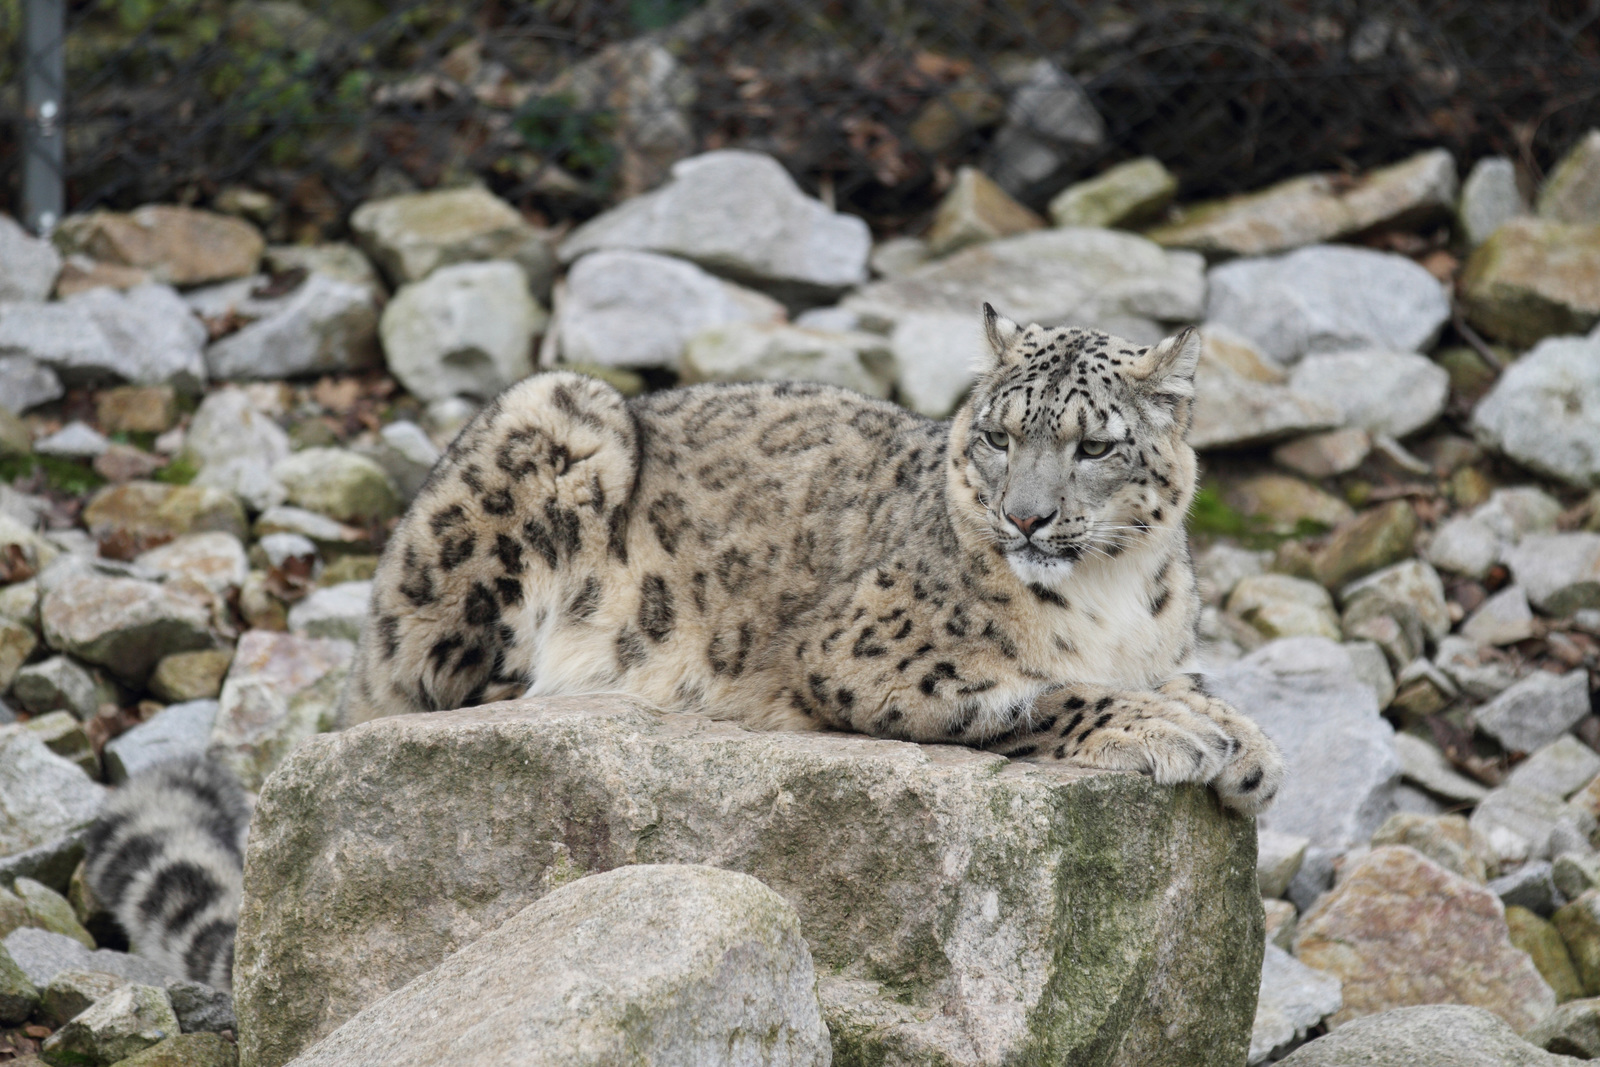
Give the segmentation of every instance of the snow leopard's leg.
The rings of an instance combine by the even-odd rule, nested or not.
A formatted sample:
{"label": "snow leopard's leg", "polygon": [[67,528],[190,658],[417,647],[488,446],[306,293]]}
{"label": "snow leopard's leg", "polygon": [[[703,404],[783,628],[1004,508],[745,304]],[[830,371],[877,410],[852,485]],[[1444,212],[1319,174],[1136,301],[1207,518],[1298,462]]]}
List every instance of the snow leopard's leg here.
{"label": "snow leopard's leg", "polygon": [[389,541],[375,576],[371,607],[340,709],[344,726],[396,713],[450,709],[519,696],[528,688],[546,621],[595,595],[587,585],[600,564],[625,565],[628,509],[638,468],[638,431],[622,396],[606,384],[574,373],[534,375],[506,390],[463,430],[431,475]]}
{"label": "snow leopard's leg", "polygon": [[1283,761],[1276,747],[1253,722],[1203,693],[1190,676],[1183,676],[1152,693],[1070,683],[1038,697],[1028,726],[981,743],[983,748],[1015,758],[1064,762],[1102,769],[1134,771],[1152,776],[1159,783],[1197,782],[1212,785],[1225,805],[1246,814],[1257,814],[1270,804],[1283,780]]}

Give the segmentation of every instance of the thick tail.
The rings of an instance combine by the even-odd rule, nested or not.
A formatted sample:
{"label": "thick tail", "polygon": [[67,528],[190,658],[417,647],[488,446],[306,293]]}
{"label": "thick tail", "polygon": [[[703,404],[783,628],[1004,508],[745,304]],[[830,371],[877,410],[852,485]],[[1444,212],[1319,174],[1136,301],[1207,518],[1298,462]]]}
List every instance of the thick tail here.
{"label": "thick tail", "polygon": [[87,841],[86,878],[95,896],[119,921],[136,952],[171,972],[225,990],[230,988],[242,879],[242,856],[250,812],[245,796],[233,774],[209,759],[194,757],[164,763],[136,776],[112,796],[92,828]]}
{"label": "thick tail", "polygon": [[584,578],[608,555],[625,564],[628,511],[638,467],[638,434],[623,397],[605,383],[568,372],[529,377],[505,391],[464,429],[429,478],[391,538],[375,577],[370,613],[342,699],[341,725],[348,726],[386,715],[457,708],[518,696],[531,685],[540,629],[560,605],[584,604]]}

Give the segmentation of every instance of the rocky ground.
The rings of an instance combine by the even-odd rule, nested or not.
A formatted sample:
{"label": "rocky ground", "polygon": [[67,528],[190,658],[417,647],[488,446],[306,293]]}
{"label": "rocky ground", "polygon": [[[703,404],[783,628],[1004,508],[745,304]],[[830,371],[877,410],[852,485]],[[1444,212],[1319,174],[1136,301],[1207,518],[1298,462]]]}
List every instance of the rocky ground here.
{"label": "rocky ground", "polygon": [[[1509,161],[1479,160],[1462,183],[1448,154],[1432,151],[1355,179],[1312,175],[1226,202],[1172,206],[1177,184],[1155,160],[1137,160],[1065,190],[1041,218],[973,169],[962,171],[923,236],[874,240],[865,224],[808,197],[766,156],[719,151],[678,163],[669,182],[563,235],[543,231],[479,188],[406,195],[365,204],[350,217],[351,244],[267,247],[256,224],[273,210],[264,197],[227,197],[234,214],[170,205],[70,217],[47,244],[0,217],[0,666],[0,1058],[66,1063],[233,1063],[231,1008],[213,992],[140,969],[76,875],[83,830],[110,787],[172,753],[211,750],[254,791],[297,744],[328,729],[385,534],[451,436],[486,398],[539,366],[576,365],[632,393],[688,381],[790,377],[835,382],[942,417],[962,398],[985,299],[1015,319],[1094,325],[1144,343],[1193,322],[1205,336],[1193,437],[1208,473],[1192,519],[1204,589],[1206,654],[1217,690],[1274,735],[1290,759],[1291,781],[1260,827],[1259,880],[1269,931],[1249,1063],[1284,1056],[1293,1064],[1356,1063],[1364,1042],[1468,1043],[1496,1063],[1543,1063],[1535,1046],[1583,1058],[1600,1055],[1600,780],[1600,310],[1600,131],[1593,132],[1528,200]],[[795,1048],[814,1045],[815,1017],[791,1003]]]}

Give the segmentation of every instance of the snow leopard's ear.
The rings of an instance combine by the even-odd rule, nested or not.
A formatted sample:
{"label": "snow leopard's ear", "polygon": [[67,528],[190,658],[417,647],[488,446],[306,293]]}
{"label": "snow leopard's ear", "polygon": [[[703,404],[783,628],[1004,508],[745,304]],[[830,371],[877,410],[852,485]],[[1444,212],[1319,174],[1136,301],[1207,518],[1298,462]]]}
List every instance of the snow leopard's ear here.
{"label": "snow leopard's ear", "polygon": [[1134,360],[1126,373],[1143,393],[1155,400],[1170,402],[1194,396],[1194,378],[1202,346],[1201,335],[1196,327],[1188,327],[1177,334],[1149,348]]}
{"label": "snow leopard's ear", "polygon": [[1022,334],[1022,328],[1016,323],[998,313],[991,304],[985,302],[982,307],[984,323],[984,331],[991,353],[988,357],[980,360],[982,371],[992,370],[1011,361],[1008,356],[1011,346]]}

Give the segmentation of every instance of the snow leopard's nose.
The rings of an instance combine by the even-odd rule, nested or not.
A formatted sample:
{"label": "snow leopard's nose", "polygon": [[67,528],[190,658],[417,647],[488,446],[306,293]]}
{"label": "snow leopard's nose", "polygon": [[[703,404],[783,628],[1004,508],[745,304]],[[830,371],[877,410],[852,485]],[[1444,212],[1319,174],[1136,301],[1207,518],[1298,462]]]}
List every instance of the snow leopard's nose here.
{"label": "snow leopard's nose", "polygon": [[1057,511],[1053,511],[1046,515],[1038,515],[1023,517],[1007,513],[1008,520],[1022,532],[1025,537],[1031,537],[1034,530],[1046,524],[1055,517]]}

